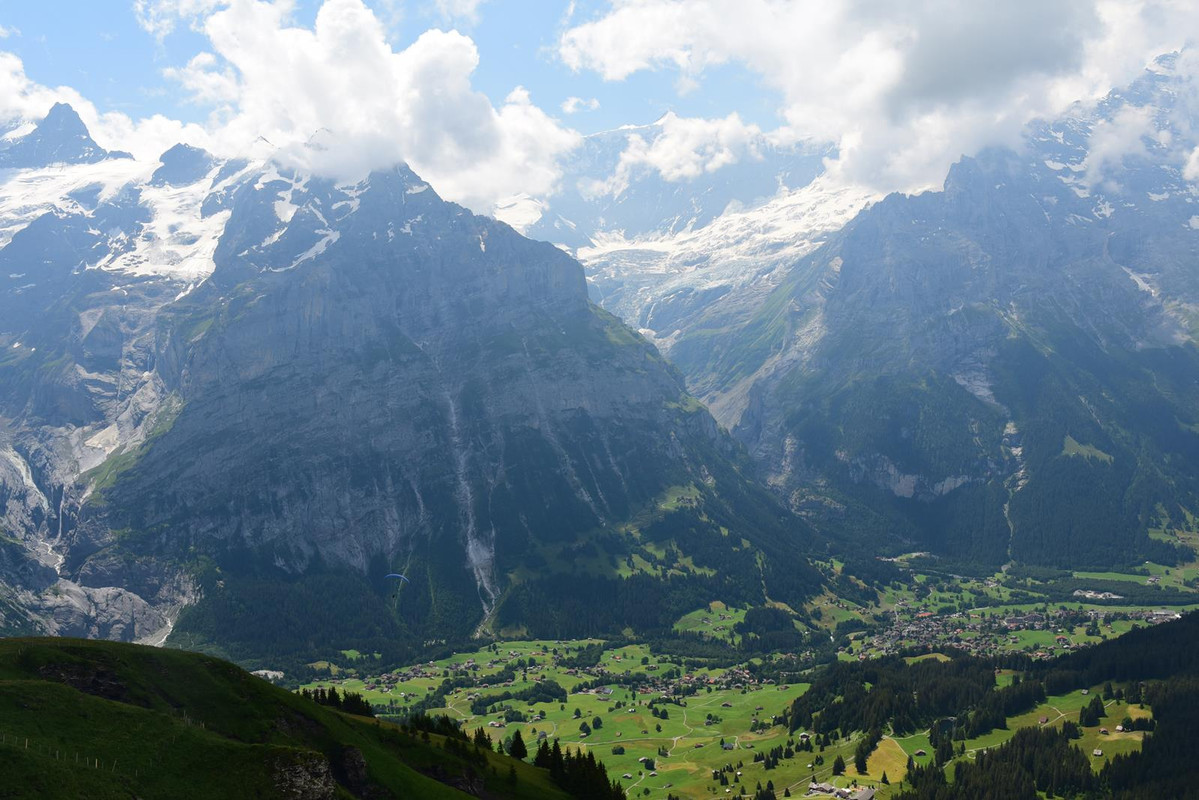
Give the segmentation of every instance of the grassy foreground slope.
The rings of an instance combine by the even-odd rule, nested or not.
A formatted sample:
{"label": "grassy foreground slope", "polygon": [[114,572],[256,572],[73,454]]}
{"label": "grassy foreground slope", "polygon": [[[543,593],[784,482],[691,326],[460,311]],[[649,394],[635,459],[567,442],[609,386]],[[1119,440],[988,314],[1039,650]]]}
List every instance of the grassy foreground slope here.
{"label": "grassy foreground slope", "polygon": [[550,783],[546,772],[499,754],[446,747],[443,737],[407,733],[392,725],[337,712],[280,689],[228,663],[198,654],[116,643],[65,639],[19,638],[0,642],[0,797],[77,798],[137,797],[290,798],[379,797],[462,798],[485,791],[491,797],[550,798],[566,796]]}

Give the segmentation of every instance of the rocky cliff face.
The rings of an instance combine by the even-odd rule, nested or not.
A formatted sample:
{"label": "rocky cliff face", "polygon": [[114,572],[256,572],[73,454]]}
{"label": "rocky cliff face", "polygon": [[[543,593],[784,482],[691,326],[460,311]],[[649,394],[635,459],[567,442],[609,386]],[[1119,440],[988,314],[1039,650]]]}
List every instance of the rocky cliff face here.
{"label": "rocky cliff face", "polygon": [[[185,226],[174,232],[179,241],[161,238],[158,216],[183,204],[176,198],[148,197],[141,184],[154,168],[97,147],[71,108],[60,105],[22,137],[9,142],[0,157],[6,167],[0,199],[0,585],[0,626],[9,629],[133,639],[153,638],[168,628],[174,610],[192,594],[190,582],[175,570],[161,569],[153,580],[89,584],[76,579],[66,562],[89,483],[79,477],[144,440],[161,408],[171,406],[163,382],[154,369],[156,312],[186,289],[191,275],[173,247],[185,239],[190,247],[198,241]],[[150,248],[165,256],[147,265]],[[129,268],[103,268],[119,262]]]}
{"label": "rocky cliff face", "polygon": [[[200,151],[174,147],[158,164],[72,177],[70,185],[26,173],[10,191],[38,191],[45,210],[15,230],[0,257],[23,281],[7,290],[4,347],[5,524],[17,572],[44,550],[35,575],[4,574],[13,599],[6,625],[51,629],[58,596],[102,597],[112,608],[103,625],[81,599],[72,623],[100,635],[159,640],[172,632],[218,641],[301,635],[308,620],[272,616],[295,604],[338,616],[347,629],[446,636],[490,626],[515,588],[526,601],[542,575],[581,572],[614,581],[643,547],[640,531],[686,498],[684,517],[697,526],[717,513],[742,534],[724,550],[744,552],[743,569],[720,578],[718,552],[696,553],[682,530],[644,575],[682,588],[700,580],[762,586],[759,547],[777,555],[776,595],[793,597],[804,525],[781,512],[743,476],[736,449],[650,344],[589,302],[580,265],[555,247],[525,239],[506,226],[443,201],[403,166],[346,186],[249,162],[219,163]],[[408,575],[400,599],[382,577],[392,571]],[[178,621],[178,609],[199,599],[199,604]]]}
{"label": "rocky cliff face", "polygon": [[[1127,92],[1114,95],[1096,109],[1032,127],[1022,151],[988,151],[953,167],[941,192],[886,199],[862,214],[821,249],[799,263],[750,323],[739,343],[739,368],[755,372],[748,393],[710,398],[716,411],[754,451],[791,504],[863,534],[885,528],[894,547],[927,547],[996,564],[1013,559],[1062,565],[1130,563],[1148,555],[1171,556],[1147,536],[1150,528],[1184,524],[1198,497],[1199,440],[1194,432],[1199,356],[1195,348],[1194,189],[1181,170],[1192,141],[1168,58]],[[1115,163],[1099,164],[1094,143],[1107,125],[1131,108],[1153,119],[1139,143]]]}

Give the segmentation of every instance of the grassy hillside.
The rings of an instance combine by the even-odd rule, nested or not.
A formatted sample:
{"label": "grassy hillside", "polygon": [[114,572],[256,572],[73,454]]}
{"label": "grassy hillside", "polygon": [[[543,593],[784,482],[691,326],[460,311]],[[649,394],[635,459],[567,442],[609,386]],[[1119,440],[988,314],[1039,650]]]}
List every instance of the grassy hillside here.
{"label": "grassy hillside", "polygon": [[441,736],[406,731],[389,724],[339,713],[272,685],[226,662],[193,653],[106,642],[18,637],[0,643],[0,797],[76,798],[139,797],[287,798],[380,797],[462,798],[485,790],[489,796],[519,798],[564,797],[544,771],[502,755],[458,746]]}

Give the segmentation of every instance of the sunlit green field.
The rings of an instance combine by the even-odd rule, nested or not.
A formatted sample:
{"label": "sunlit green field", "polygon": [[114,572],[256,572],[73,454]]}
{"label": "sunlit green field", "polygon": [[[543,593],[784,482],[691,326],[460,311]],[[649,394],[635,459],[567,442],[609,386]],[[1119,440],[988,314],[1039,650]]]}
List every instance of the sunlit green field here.
{"label": "sunlit green field", "polygon": [[[1009,740],[1020,727],[1060,727],[1065,721],[1078,722],[1080,710],[1089,703],[1102,687],[1094,687],[1085,694],[1080,690],[1063,695],[1052,696],[1033,710],[1008,718],[1007,729],[999,729],[965,742],[967,757],[971,758],[979,751],[998,746]],[[1098,726],[1084,728],[1082,737],[1075,745],[1091,758],[1093,768],[1097,771],[1115,754],[1133,752],[1139,749],[1144,736],[1143,732],[1118,732],[1114,729],[1126,715],[1134,719],[1151,716],[1149,711],[1120,701],[1109,700],[1105,702],[1106,714]],[[1091,755],[1096,748],[1104,752],[1100,758]],[[1107,729],[1107,734],[1101,733],[1102,729]]]}
{"label": "sunlit green field", "polygon": [[[758,784],[772,783],[779,797],[789,788],[793,796],[802,796],[810,780],[878,787],[882,798],[891,796],[906,774],[907,759],[926,765],[934,756],[926,731],[901,737],[886,735],[868,760],[866,774],[858,774],[852,763],[857,737],[833,743],[822,753],[800,751],[768,771],[753,756],[800,742],[799,734],[771,722],[809,687],[807,683],[718,688],[723,668],[686,671],[700,688],[676,703],[662,703],[658,691],[637,692],[634,688],[608,683],[609,693],[575,691],[589,677],[553,664],[554,651],[569,659],[596,640],[573,642],[532,641],[507,642],[419,666],[429,675],[400,682],[389,691],[365,688],[378,679],[365,676],[333,678],[317,684],[361,692],[375,704],[409,705],[435,691],[447,675],[461,675],[452,668],[474,660],[473,687],[453,690],[444,706],[429,711],[459,719],[467,730],[483,728],[498,745],[519,732],[532,754],[541,738],[558,739],[563,746],[590,749],[607,765],[610,775],[623,783],[631,798],[676,796],[686,798],[736,796],[742,788],[751,796]],[[1050,698],[1037,708],[1009,719],[1007,727],[964,742],[966,752],[959,759],[973,759],[979,751],[1004,744],[1020,727],[1059,726],[1066,720],[1077,721],[1079,711],[1102,688],[1097,686],[1085,695],[1080,691]],[[1117,733],[1114,728],[1124,716],[1147,716],[1149,711],[1111,700],[1102,725],[1086,729],[1077,746],[1089,755],[1097,771],[1111,756],[1139,749],[1143,733]],[[470,695],[487,697],[532,686],[538,680],[554,680],[569,692],[565,702],[503,702],[527,720],[504,723],[504,713],[474,714]],[[615,676],[631,674],[655,677],[679,666],[657,658],[644,644],[605,648],[597,665]],[[506,687],[488,680],[509,664],[535,662]],[[715,608],[690,614],[679,622],[683,629],[700,621]],[[728,787],[713,779],[713,771],[731,764]],[[832,776],[832,765],[838,754],[848,763],[845,775]],[[1012,675],[1000,673],[998,685],[1010,684]],[[940,653],[908,659],[945,658]],[[1096,748],[1103,751],[1101,758],[1090,755]],[[885,772],[890,786],[880,784]]]}

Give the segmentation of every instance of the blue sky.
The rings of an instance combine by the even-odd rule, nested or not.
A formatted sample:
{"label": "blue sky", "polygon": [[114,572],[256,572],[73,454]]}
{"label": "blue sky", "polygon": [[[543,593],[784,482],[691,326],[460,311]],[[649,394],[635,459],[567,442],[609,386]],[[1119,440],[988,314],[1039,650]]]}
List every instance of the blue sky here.
{"label": "blue sky", "polygon": [[[429,3],[366,2],[387,25],[389,39],[397,49],[406,47],[428,28],[456,29],[473,38],[481,54],[473,85],[499,105],[515,86],[525,86],[538,104],[564,119],[559,105],[569,97],[599,100],[599,108],[570,115],[569,124],[584,134],[628,124],[647,124],[671,109],[682,116],[722,117],[733,112],[765,129],[778,125],[779,95],[742,66],[728,65],[708,70],[701,91],[677,92],[675,76],[663,71],[642,71],[622,81],[607,81],[591,71],[571,71],[555,52],[570,3],[560,0],[494,0],[479,7],[476,19],[448,18]],[[77,0],[1,0],[0,25],[14,32],[0,43],[0,48],[19,55],[30,78],[48,86],[69,85],[96,104],[100,111],[120,111],[136,118],[159,113],[184,121],[203,122],[211,108],[193,101],[162,73],[167,68],[184,66],[194,55],[210,47],[205,36],[182,23],[160,41],[140,26],[130,1],[110,0],[82,3]],[[310,28],[320,3],[315,0],[297,0],[294,23]],[[574,22],[601,14],[607,3],[575,3]]]}

